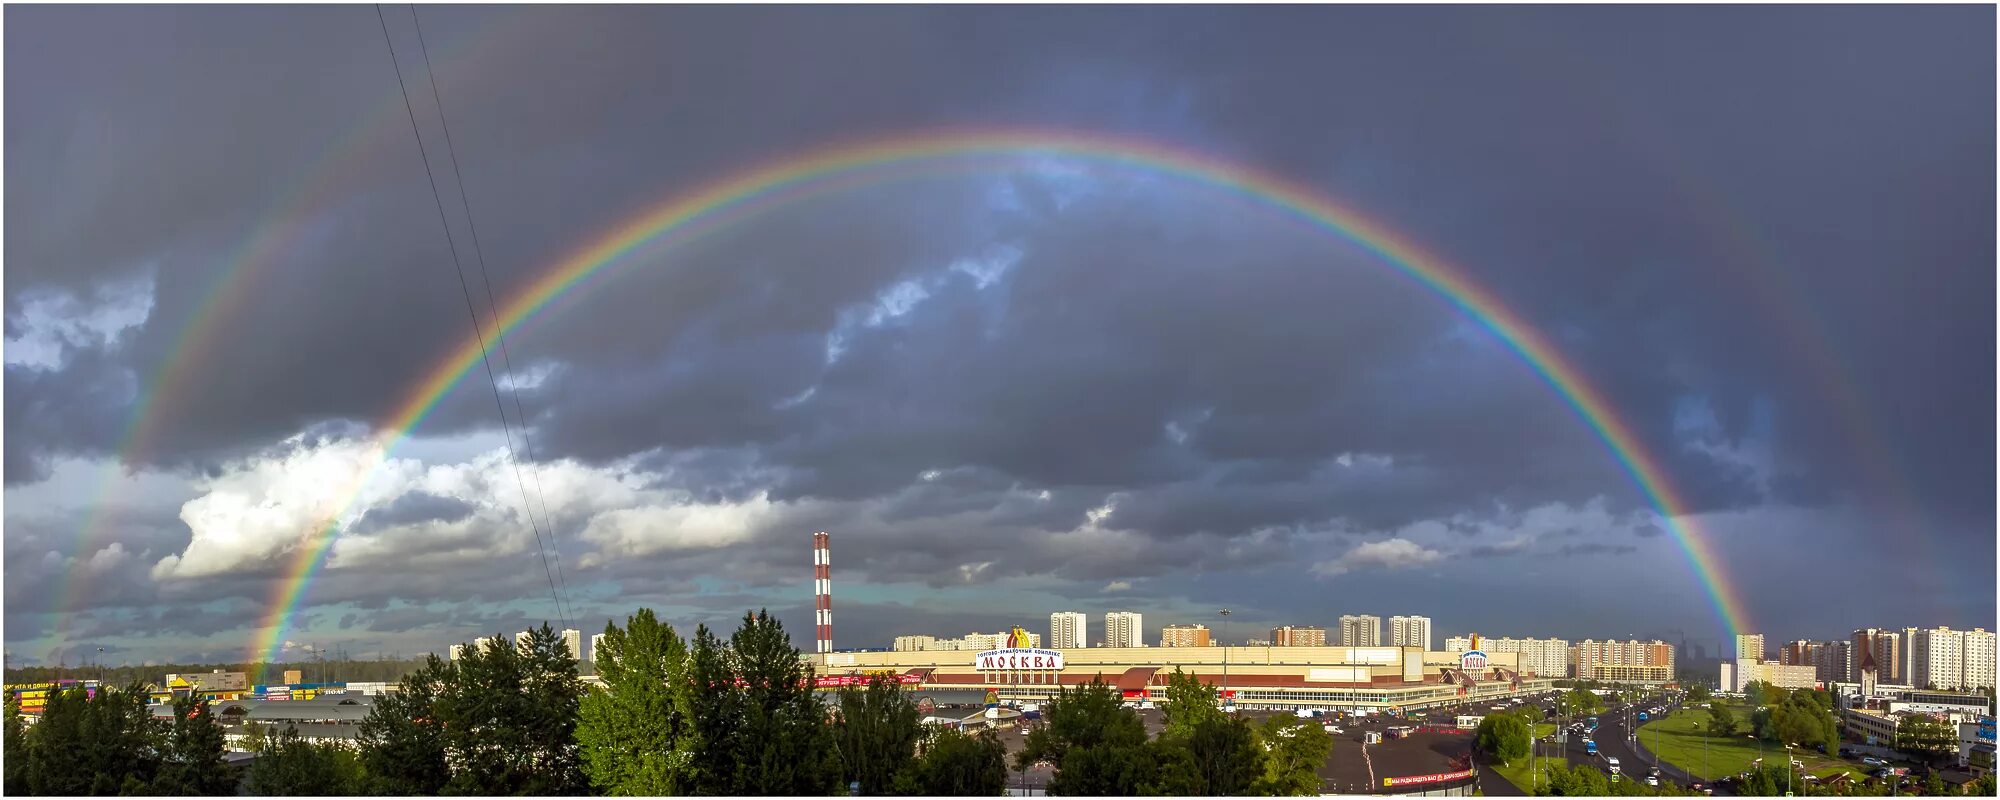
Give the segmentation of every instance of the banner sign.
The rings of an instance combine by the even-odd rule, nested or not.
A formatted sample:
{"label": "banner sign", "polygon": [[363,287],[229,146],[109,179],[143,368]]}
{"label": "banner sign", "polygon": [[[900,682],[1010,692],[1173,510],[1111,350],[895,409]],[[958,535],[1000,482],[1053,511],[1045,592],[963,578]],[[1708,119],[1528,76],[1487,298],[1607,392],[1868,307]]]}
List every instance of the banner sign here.
{"label": "banner sign", "polygon": [[[858,675],[838,675],[836,676],[818,676],[814,679],[816,688],[839,688],[853,686],[867,686],[874,676]],[[898,683],[905,686],[913,686],[921,684],[922,678],[916,675],[893,676]]]}
{"label": "banner sign", "polygon": [[982,671],[1059,670],[1064,668],[1063,654],[1059,651],[1029,648],[1003,648],[981,652],[976,655],[975,670]]}
{"label": "banner sign", "polygon": [[1476,672],[1483,671],[1488,663],[1487,653],[1477,650],[1468,650],[1460,655],[1461,669],[1468,672]]}
{"label": "banner sign", "polygon": [[1427,775],[1400,777],[1383,777],[1383,787],[1395,787],[1447,782],[1469,778],[1474,774],[1473,770],[1468,769],[1462,771]]}

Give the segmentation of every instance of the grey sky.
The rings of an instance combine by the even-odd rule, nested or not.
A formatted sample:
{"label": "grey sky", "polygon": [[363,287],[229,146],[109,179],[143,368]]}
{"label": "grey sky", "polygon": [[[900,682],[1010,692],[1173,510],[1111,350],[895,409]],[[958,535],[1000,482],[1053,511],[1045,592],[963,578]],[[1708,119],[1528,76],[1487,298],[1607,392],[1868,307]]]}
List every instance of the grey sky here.
{"label": "grey sky", "polygon": [[[420,11],[495,292],[505,298],[619,219],[708,182],[815,148],[936,128],[1039,127],[1155,141],[1274,173],[1357,208],[1464,268],[1575,362],[1685,495],[1758,628],[1775,638],[1828,637],[1861,626],[1994,625],[1994,10],[1974,7],[1260,8],[1180,7],[436,7]],[[885,645],[892,634],[1043,624],[1051,610],[1144,610],[1152,627],[1232,606],[1241,626],[1329,623],[1341,613],[1427,613],[1443,634],[1721,636],[1721,626],[1679,547],[1604,445],[1539,377],[1473,320],[1357,247],[1186,181],[1026,151],[1012,169],[881,183],[779,207],[684,246],[653,250],[508,339],[533,442],[575,606],[592,629],[645,603],[692,624],[770,605],[798,635],[809,629],[809,532],[833,530],[841,643]],[[373,7],[29,7],[6,10],[6,643],[16,659],[56,659],[99,647],[134,660],[243,653],[283,571],[368,454],[361,443],[470,327]],[[366,483],[289,639],[413,653],[553,613],[484,372],[474,371]],[[385,8],[434,167],[448,164],[408,8]],[[120,452],[139,397],[170,362],[173,379],[141,452]],[[1865,573],[1900,587],[1895,594],[1843,592],[1803,576]],[[213,331],[181,361],[168,360],[200,313]],[[461,251],[470,249],[449,170],[440,173]]]}

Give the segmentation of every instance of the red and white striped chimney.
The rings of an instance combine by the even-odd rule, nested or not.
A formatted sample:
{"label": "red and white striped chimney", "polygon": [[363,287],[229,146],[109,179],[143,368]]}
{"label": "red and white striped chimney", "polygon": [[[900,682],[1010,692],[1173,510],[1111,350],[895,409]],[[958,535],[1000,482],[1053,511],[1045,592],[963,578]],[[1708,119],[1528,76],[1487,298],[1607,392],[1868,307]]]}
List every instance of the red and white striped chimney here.
{"label": "red and white striped chimney", "polygon": [[817,531],[814,535],[814,574],[816,625],[816,653],[832,653],[831,620],[830,562],[829,533]]}

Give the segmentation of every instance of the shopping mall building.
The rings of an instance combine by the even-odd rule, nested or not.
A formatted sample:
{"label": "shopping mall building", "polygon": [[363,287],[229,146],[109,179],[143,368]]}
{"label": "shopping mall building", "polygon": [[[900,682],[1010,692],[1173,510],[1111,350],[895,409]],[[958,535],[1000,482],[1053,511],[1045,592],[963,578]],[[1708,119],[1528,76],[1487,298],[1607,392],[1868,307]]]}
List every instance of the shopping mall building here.
{"label": "shopping mall building", "polygon": [[996,690],[1002,699],[1035,702],[1052,698],[1059,687],[1081,685],[1100,679],[1134,700],[1159,697],[1176,667],[1220,688],[1236,705],[1247,707],[1316,708],[1353,712],[1421,709],[1506,698],[1549,691],[1555,678],[1517,672],[1518,653],[1428,651],[1419,647],[1258,646],[1254,647],[1208,647],[1067,648],[1063,650],[1011,648],[983,651],[932,651],[821,653],[810,656],[816,672],[825,679],[888,673],[920,691],[956,694]]}

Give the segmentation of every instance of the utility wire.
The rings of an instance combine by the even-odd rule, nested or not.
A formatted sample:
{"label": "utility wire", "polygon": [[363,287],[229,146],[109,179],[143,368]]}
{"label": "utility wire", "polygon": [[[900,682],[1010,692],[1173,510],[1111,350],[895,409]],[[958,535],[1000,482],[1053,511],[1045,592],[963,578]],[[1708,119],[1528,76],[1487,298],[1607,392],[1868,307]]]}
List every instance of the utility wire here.
{"label": "utility wire", "polygon": [[[395,55],[393,40],[386,25],[386,19],[378,2],[375,6],[396,74],[441,222],[444,228],[450,253],[481,351],[482,360],[491,383],[507,442],[507,457],[510,464],[515,466],[515,474],[520,484],[524,505],[528,502],[528,496],[513,455],[512,437],[497,381],[478,320],[468,281],[458,253],[434,174],[429,161],[403,76]],[[568,623],[537,522],[530,507],[529,519],[559,617],[567,627]]]}
{"label": "utility wire", "polygon": [[[493,322],[495,340],[503,357],[503,374],[511,378],[519,374],[513,366],[505,337],[505,329],[500,320],[489,271],[483,256],[483,252],[455,149],[416,7],[411,3],[410,11],[438,111],[450,161],[459,191],[489,306],[489,317]],[[567,585],[556,534],[556,523],[548,507],[537,467],[537,460],[530,438],[528,417],[523,409],[520,386],[514,386],[507,391],[512,398],[520,425],[523,453],[527,462],[527,469],[548,530],[549,548],[553,554],[557,577],[570,620],[575,618],[573,598]]]}

